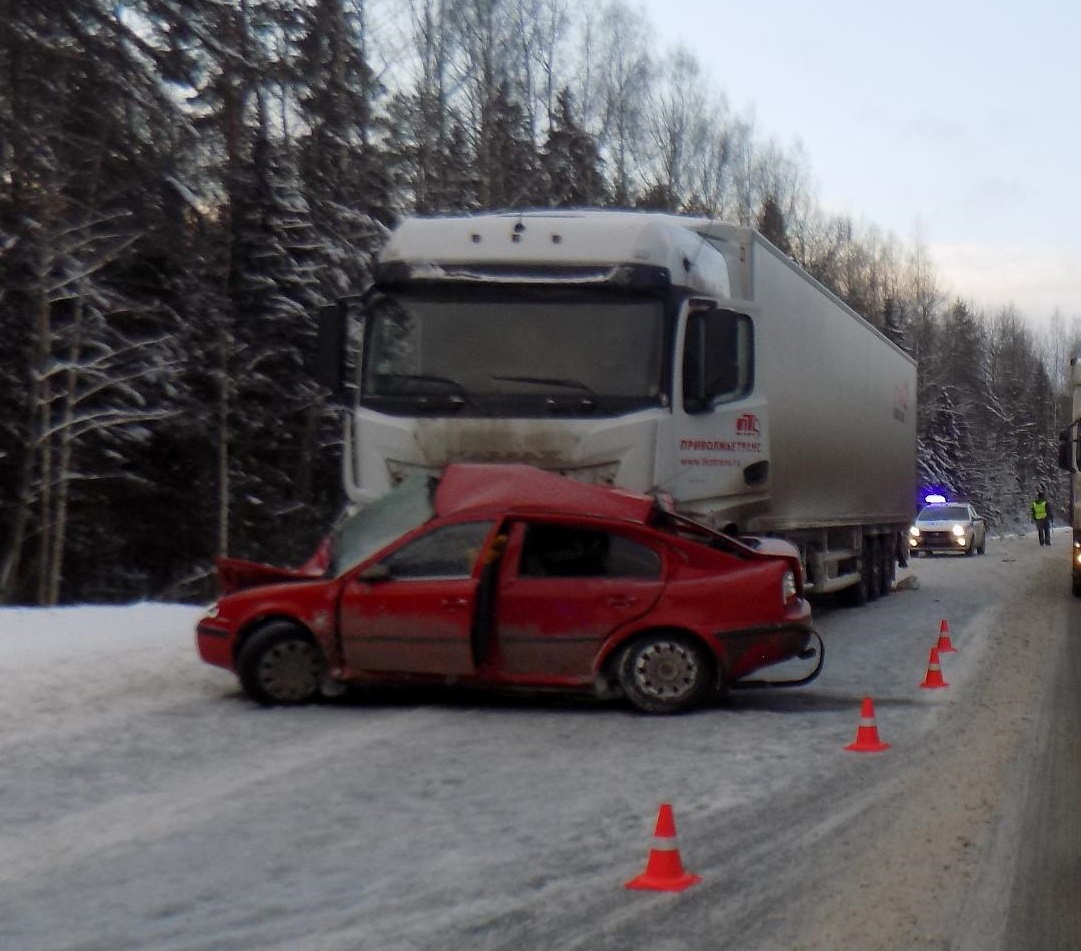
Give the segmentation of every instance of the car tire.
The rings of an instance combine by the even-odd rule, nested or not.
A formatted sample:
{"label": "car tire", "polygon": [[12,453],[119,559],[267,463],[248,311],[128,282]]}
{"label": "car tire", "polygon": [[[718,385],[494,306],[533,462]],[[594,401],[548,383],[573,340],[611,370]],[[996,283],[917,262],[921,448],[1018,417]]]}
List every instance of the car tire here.
{"label": "car tire", "polygon": [[619,683],[626,697],[639,711],[651,714],[671,714],[683,712],[703,703],[713,687],[715,666],[703,646],[686,635],[662,631],[636,638],[623,652],[619,664]]}
{"label": "car tire", "polygon": [[985,534],[981,540],[981,544],[976,549],[978,555],[984,555],[986,551],[986,536]]}
{"label": "car tire", "polygon": [[237,671],[240,682],[245,691],[252,699],[265,706],[307,704],[318,698],[325,673],[325,660],[320,649],[308,634],[298,626],[287,621],[274,621],[255,632],[243,645],[237,659]]}

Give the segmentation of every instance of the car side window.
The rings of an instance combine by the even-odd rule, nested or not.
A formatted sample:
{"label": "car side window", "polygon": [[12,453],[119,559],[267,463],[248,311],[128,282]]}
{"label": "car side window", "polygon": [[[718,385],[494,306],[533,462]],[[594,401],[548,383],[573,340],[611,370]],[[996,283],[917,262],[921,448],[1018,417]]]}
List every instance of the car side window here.
{"label": "car side window", "polygon": [[649,547],[616,534],[594,529],[554,524],[537,523],[526,526],[519,575],[525,577],[574,578],[594,577],[651,579],[660,577],[662,564],[660,555]]}
{"label": "car side window", "polygon": [[467,578],[471,576],[476,560],[493,525],[491,521],[457,523],[441,527],[419,537],[396,551],[383,562],[395,579],[435,578]]}

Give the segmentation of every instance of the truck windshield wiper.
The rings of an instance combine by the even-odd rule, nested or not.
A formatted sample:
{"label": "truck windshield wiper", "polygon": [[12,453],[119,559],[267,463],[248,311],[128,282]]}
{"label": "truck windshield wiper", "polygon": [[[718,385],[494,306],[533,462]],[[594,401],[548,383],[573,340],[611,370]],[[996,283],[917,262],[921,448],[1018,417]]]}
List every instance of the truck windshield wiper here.
{"label": "truck windshield wiper", "polygon": [[[594,391],[585,384],[573,379],[544,377],[491,375],[490,379],[503,382],[513,382],[541,386],[578,390],[584,394],[580,403],[581,408],[595,409],[603,405]],[[566,411],[565,406],[561,407],[557,405],[553,399],[549,396],[549,407],[552,412]]]}
{"label": "truck windshield wiper", "polygon": [[587,385],[576,380],[557,378],[526,376],[513,376],[491,375],[490,379],[503,382],[515,382],[527,384],[580,390],[592,398],[596,398],[596,393]]}
{"label": "truck windshield wiper", "polygon": [[[418,398],[423,405],[430,405],[434,398],[439,398],[441,403],[445,403],[456,409],[468,405],[479,413],[481,411],[463,384],[451,378],[437,375],[423,374],[406,374],[397,373],[382,375],[376,379],[389,384],[381,395],[413,396]],[[449,388],[450,393],[426,392],[403,387],[401,392],[394,392],[397,380],[406,383],[430,383]]]}

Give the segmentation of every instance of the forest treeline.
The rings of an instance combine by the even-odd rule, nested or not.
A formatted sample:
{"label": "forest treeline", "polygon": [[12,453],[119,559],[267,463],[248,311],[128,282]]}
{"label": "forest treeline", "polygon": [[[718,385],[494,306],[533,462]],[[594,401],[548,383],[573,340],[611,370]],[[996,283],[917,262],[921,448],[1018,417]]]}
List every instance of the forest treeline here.
{"label": "forest treeline", "polygon": [[287,563],[303,560],[340,505],[338,421],[311,377],[318,306],[365,286],[373,254],[402,215],[501,208],[590,206],[658,209],[706,215],[755,227],[919,360],[920,478],[972,498],[1003,526],[1019,518],[1037,485],[1047,485],[1062,512],[1054,457],[1067,357],[1074,345],[1059,314],[1040,336],[1008,305],[990,315],[943,291],[926,249],[819,206],[803,151],[762,136],[749,112],[736,113],[686,49],[657,49],[646,16],[622,1],[582,4],[561,0],[0,0],[0,602],[45,604],[205,595],[213,557],[220,553]]}

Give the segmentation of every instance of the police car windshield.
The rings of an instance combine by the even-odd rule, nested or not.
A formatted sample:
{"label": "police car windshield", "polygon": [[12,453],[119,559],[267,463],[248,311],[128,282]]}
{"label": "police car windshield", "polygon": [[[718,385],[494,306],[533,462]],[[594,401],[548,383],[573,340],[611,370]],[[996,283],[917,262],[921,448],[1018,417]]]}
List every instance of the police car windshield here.
{"label": "police car windshield", "polygon": [[967,507],[959,505],[936,505],[924,507],[919,514],[917,521],[967,520],[969,516]]}

